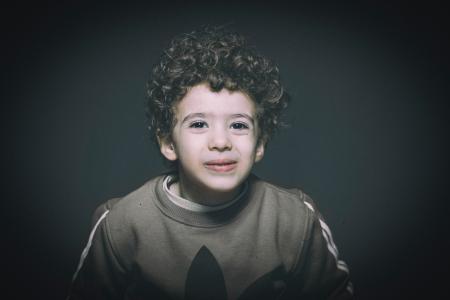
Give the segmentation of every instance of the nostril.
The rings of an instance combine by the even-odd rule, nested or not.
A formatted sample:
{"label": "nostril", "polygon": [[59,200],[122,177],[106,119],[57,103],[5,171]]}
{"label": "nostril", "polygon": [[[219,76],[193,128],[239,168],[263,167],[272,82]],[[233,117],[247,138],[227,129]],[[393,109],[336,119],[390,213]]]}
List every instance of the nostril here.
{"label": "nostril", "polygon": [[229,138],[225,135],[220,135],[222,136],[214,135],[216,136],[212,136],[209,142],[209,148],[213,150],[218,150],[222,151],[227,150],[232,148],[232,144]]}

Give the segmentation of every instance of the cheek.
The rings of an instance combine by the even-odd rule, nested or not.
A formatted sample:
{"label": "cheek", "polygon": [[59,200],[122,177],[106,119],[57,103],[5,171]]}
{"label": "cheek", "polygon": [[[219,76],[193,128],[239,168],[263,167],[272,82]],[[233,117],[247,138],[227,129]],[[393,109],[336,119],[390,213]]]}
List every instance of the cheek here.
{"label": "cheek", "polygon": [[204,144],[200,138],[193,136],[195,137],[189,136],[191,137],[185,137],[179,140],[176,146],[178,151],[177,151],[180,156],[188,157],[197,156],[201,153],[203,147],[202,145]]}
{"label": "cheek", "polygon": [[255,153],[256,147],[256,143],[252,140],[246,139],[242,139],[244,140],[240,140],[235,144],[239,150],[241,154],[242,155],[249,156],[253,156]]}

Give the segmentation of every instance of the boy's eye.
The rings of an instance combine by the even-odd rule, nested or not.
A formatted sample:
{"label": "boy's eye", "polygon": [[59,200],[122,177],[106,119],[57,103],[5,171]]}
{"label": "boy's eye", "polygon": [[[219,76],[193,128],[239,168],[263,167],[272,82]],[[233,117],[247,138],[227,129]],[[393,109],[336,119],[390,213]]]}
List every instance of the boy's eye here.
{"label": "boy's eye", "polygon": [[206,123],[202,121],[196,121],[192,122],[189,126],[191,128],[202,128],[206,127]]}
{"label": "boy's eye", "polygon": [[250,127],[247,124],[238,122],[239,123],[234,123],[230,126],[234,129],[240,130],[244,129],[248,129]]}

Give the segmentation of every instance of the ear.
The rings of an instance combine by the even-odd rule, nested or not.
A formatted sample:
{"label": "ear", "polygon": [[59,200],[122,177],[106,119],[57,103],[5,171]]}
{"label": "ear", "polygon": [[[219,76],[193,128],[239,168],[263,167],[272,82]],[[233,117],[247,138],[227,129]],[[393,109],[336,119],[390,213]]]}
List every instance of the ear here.
{"label": "ear", "polygon": [[263,158],[264,154],[265,146],[265,142],[262,140],[260,140],[256,148],[255,155],[255,162],[258,162]]}
{"label": "ear", "polygon": [[171,161],[174,161],[178,159],[175,147],[170,137],[165,137],[165,138],[158,136],[157,135],[157,139],[160,147],[160,150],[163,156],[167,159]]}

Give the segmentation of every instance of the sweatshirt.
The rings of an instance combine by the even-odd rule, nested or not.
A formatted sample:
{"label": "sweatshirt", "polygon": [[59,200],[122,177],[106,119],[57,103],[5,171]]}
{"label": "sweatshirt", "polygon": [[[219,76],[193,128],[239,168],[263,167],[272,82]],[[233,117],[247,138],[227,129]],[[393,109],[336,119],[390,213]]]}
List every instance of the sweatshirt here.
{"label": "sweatshirt", "polygon": [[236,299],[240,300],[257,299],[352,299],[353,291],[346,263],[341,260],[329,228],[318,211],[311,198],[299,189],[285,189],[262,180],[252,174],[247,180],[245,191],[232,204],[218,210],[204,211],[189,210],[173,202],[163,185],[166,175],[155,177],[124,197],[111,199],[98,207],[94,214],[92,230],[73,280],[67,300],[84,299]]}

